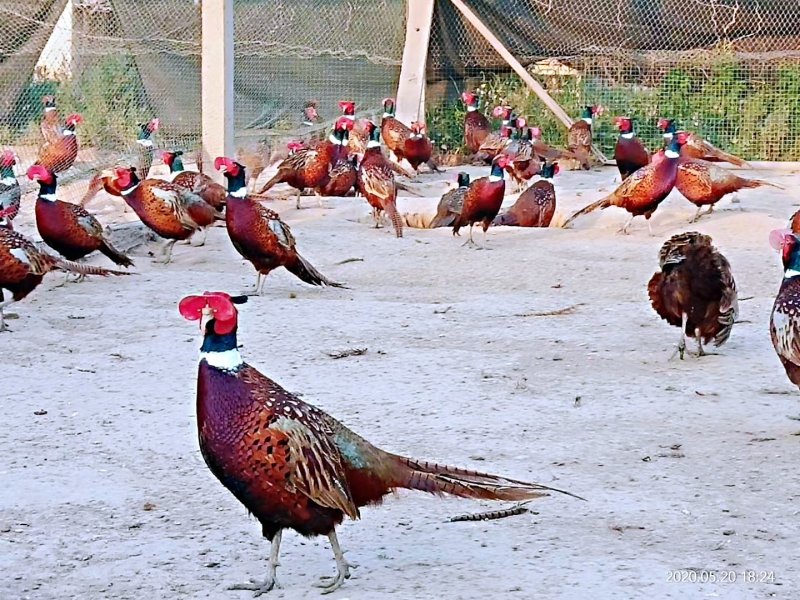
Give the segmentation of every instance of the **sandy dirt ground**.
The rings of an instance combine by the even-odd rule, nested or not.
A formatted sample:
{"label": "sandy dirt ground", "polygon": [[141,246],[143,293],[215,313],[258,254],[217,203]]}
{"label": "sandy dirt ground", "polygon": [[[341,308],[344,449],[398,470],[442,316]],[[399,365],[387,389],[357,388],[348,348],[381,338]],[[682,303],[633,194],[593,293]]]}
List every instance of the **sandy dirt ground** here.
{"label": "sandy dirt ground", "polygon": [[[240,339],[247,361],[387,450],[546,483],[585,496],[586,502],[555,495],[530,505],[536,512],[492,522],[448,523],[452,515],[496,508],[491,504],[402,492],[340,528],[339,538],[358,570],[332,598],[358,600],[382,598],[609,598],[797,598],[797,541],[800,534],[799,393],[787,380],[769,342],[768,315],[782,275],[779,259],[766,238],[796,210],[800,175],[760,172],[788,189],[741,192],[739,205],[724,201],[718,213],[690,227],[694,208],[675,192],[653,217],[654,238],[638,219],[628,237],[615,233],[627,215],[616,207],[578,220],[570,230],[490,229],[488,250],[467,249],[446,230],[409,229],[403,239],[370,227],[364,199],[333,199],[297,212],[290,201],[272,203],[291,226],[303,254],[329,277],[347,283],[351,289],[314,289],[283,271],[270,275],[265,294],[241,308]],[[230,584],[264,576],[269,548],[257,524],[206,469],[197,446],[194,400],[199,331],[176,313],[180,297],[205,290],[239,291],[254,284],[255,272],[233,249],[223,228],[214,228],[205,247],[176,246],[172,265],[157,265],[139,251],[135,276],[57,286],[62,277],[52,274],[28,299],[10,308],[12,333],[0,335],[3,420],[0,438],[0,596],[4,599],[250,599],[250,593],[225,590]],[[680,333],[655,315],[645,293],[662,242],[674,233],[693,229],[708,233],[731,262],[742,299],[740,321],[716,356],[670,360]],[[318,598],[313,582],[335,569],[327,539],[306,540],[291,532],[284,537],[276,598]],[[559,212],[568,213],[613,189],[616,171],[607,169],[558,175]],[[421,176],[425,198],[401,199],[401,211],[433,211],[449,173]],[[105,197],[90,205],[106,225],[134,218]],[[29,194],[17,228],[33,236],[32,198]],[[365,347],[365,355],[334,360],[327,353]],[[749,582],[747,570],[768,581]],[[698,582],[710,572],[717,582]]]}

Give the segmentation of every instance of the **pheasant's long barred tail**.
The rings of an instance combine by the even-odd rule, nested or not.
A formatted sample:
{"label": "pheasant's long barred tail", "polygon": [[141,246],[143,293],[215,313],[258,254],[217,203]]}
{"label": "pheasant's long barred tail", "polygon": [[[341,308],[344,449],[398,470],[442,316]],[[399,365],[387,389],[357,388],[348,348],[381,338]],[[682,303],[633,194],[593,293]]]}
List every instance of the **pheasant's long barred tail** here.
{"label": "pheasant's long barred tail", "polygon": [[70,272],[84,275],[117,276],[131,275],[133,273],[109,269],[87,264],[83,264],[63,259],[54,259],[54,264],[55,268]]}
{"label": "pheasant's long barred tail", "polygon": [[307,260],[297,253],[295,261],[286,264],[286,268],[303,281],[312,285],[342,288],[346,289],[346,285],[330,280],[321,273]]}
{"label": "pheasant's long barred tail", "polygon": [[610,200],[606,197],[594,202],[583,208],[577,211],[573,214],[563,223],[561,227],[565,228],[578,217],[589,213],[600,208],[607,208],[610,204]]}
{"label": "pheasant's long barred tail", "polygon": [[453,516],[447,522],[471,522],[478,521],[495,520],[523,514],[530,512],[530,510],[525,503],[521,503],[512,507],[478,513],[469,513]]}
{"label": "pheasant's long barred tail", "polygon": [[516,501],[529,500],[549,495],[548,492],[555,492],[571,496],[583,500],[581,497],[566,491],[536,483],[512,479],[496,475],[402,457],[396,457],[407,470],[402,475],[398,487],[423,491],[439,495],[445,494],[478,499]]}

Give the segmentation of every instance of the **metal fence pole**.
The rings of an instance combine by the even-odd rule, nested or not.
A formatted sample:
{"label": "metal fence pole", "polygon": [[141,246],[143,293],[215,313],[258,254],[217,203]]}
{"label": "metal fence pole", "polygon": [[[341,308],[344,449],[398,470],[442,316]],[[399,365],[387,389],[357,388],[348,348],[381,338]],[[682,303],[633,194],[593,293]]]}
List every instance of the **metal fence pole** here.
{"label": "metal fence pole", "polygon": [[201,81],[202,95],[202,155],[203,171],[220,181],[224,178],[213,169],[214,158],[218,156],[232,156],[234,147],[233,92],[234,62],[234,37],[233,0],[205,0],[202,4]]}
{"label": "metal fence pole", "polygon": [[402,122],[408,124],[412,121],[425,121],[425,98],[426,66],[434,6],[434,0],[407,0],[407,12],[406,35],[396,102],[396,117]]}

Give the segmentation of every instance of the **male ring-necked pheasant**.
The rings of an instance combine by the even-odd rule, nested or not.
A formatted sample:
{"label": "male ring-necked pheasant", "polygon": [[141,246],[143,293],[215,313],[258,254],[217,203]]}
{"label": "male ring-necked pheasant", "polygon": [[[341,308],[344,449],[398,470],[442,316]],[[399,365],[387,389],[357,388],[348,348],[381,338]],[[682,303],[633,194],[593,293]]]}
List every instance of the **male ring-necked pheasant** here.
{"label": "male ring-necked pheasant", "polygon": [[[128,275],[129,273],[102,268],[93,265],[77,263],[53,256],[37,248],[32,241],[21,234],[5,227],[0,227],[0,332],[7,330],[4,320],[3,309],[10,304],[24,299],[40,284],[47,273],[56,270],[74,273],[81,275]],[[3,289],[10,291],[13,296],[9,299],[5,299]]]}
{"label": "male ring-necked pheasant", "polygon": [[295,396],[242,360],[237,347],[237,305],[247,299],[218,292],[183,297],[178,306],[182,317],[199,322],[203,336],[197,382],[197,420],[201,452],[210,470],[261,524],[263,534],[272,544],[266,580],[231,587],[263,594],[275,586],[282,531],[290,528],[307,537],[328,535],[337,565],[337,574],[324,589],[324,594],[338,589],[350,575],[349,567],[338,541],[335,528],[346,518],[359,519],[361,507],[380,503],[383,497],[399,488],[488,500],[518,501],[539,498],[550,492],[570,493],[541,485],[400,456],[377,448],[326,413]]}
{"label": "male ring-necked pheasant", "polygon": [[247,195],[245,166],[227,157],[219,157],[215,159],[214,167],[222,172],[228,183],[228,193],[225,218],[227,231],[233,245],[242,257],[251,262],[257,271],[257,282],[252,294],[259,295],[268,274],[281,266],[306,283],[318,286],[345,287],[341,284],[331,281],[323,275],[297,251],[295,240],[288,225],[283,222],[277,213],[265,207],[254,198]]}
{"label": "male ring-necked pheasant", "polygon": [[774,230],[770,235],[770,242],[773,247],[781,252],[784,275],[777,295],[774,302],[770,320],[770,333],[773,346],[791,382],[800,388],[800,239],[793,231],[787,230]]}
{"label": "male ring-necked pheasant", "polygon": [[69,260],[78,260],[95,251],[99,251],[118,265],[128,267],[133,266],[133,261],[115,248],[105,234],[102,226],[94,216],[78,205],[58,200],[56,196],[57,176],[43,166],[33,164],[27,172],[28,178],[39,183],[40,188],[35,207],[35,213],[37,229],[45,243]]}
{"label": "male ring-necked pheasant", "polygon": [[671,140],[662,160],[654,160],[649,164],[639,169],[622,182],[620,186],[609,195],[575,212],[562,226],[565,227],[578,217],[598,209],[604,209],[611,206],[623,207],[631,216],[619,231],[625,234],[634,217],[641,215],[647,220],[648,230],[652,236],[650,218],[663,200],[667,197],[674,187],[677,176],[680,147],[686,140],[683,132]]}

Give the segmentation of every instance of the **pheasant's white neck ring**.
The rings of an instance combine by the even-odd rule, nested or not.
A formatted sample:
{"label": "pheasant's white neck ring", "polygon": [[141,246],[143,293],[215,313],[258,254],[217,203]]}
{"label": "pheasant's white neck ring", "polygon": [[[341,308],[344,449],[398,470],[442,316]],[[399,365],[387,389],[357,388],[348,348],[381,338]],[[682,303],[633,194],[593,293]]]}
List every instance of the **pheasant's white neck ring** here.
{"label": "pheasant's white neck ring", "polygon": [[56,110],[56,107],[52,106],[47,106],[49,107],[45,107],[44,111],[47,112],[51,112]]}
{"label": "pheasant's white neck ring", "polygon": [[10,186],[15,184],[16,182],[16,178],[12,177],[6,177],[0,180],[0,184],[2,184],[6,186]]}
{"label": "pheasant's white neck ring", "polygon": [[380,143],[379,141],[371,140],[367,143],[367,148],[373,148],[380,147]]}
{"label": "pheasant's white neck ring", "polygon": [[63,132],[63,135],[66,136],[74,136],[75,134],[75,132],[71,130],[67,129],[66,128]]}
{"label": "pheasant's white neck ring", "polygon": [[467,112],[473,112],[477,111],[477,107],[473,106],[468,106],[467,108]]}
{"label": "pheasant's white neck ring", "polygon": [[138,183],[136,184],[130,188],[121,191],[122,195],[126,196],[130,194],[136,190],[139,186],[140,184]]}
{"label": "pheasant's white neck ring", "polygon": [[229,193],[230,196],[237,198],[245,198],[247,195],[247,191],[246,187],[243,187]]}
{"label": "pheasant's white neck ring", "polygon": [[383,118],[389,118],[394,116],[392,114],[388,112],[384,112],[383,114]]}
{"label": "pheasant's white neck ring", "polygon": [[624,133],[623,135],[622,133],[620,137],[627,140],[633,139],[635,136],[636,135],[632,132],[628,133]]}
{"label": "pheasant's white neck ring", "polygon": [[799,275],[800,275],[800,271],[799,271],[792,269],[787,269],[784,274],[784,279],[787,279],[795,277]]}
{"label": "pheasant's white neck ring", "polygon": [[503,181],[503,176],[490,175],[488,179],[489,179],[489,181],[493,183],[496,182]]}
{"label": "pheasant's white neck ring", "polygon": [[589,117],[587,118],[583,118],[582,120],[588,124],[591,125],[593,124],[593,118]]}
{"label": "pheasant's white neck ring", "polygon": [[234,348],[229,350],[218,352],[200,352],[200,361],[205,360],[209,365],[221,370],[230,371],[235,371],[244,364],[244,362],[238,350]]}
{"label": "pheasant's white neck ring", "polygon": [[147,147],[151,147],[153,146],[153,142],[151,140],[147,139],[137,139],[136,142],[141,145]]}
{"label": "pheasant's white neck ring", "polygon": [[679,157],[679,153],[674,151],[668,148],[665,152],[666,157],[667,157],[671,159],[675,159]]}
{"label": "pheasant's white neck ring", "polygon": [[340,141],[337,139],[335,135],[331,134],[328,139],[329,139],[330,142],[335,145],[340,145]]}
{"label": "pheasant's white neck ring", "polygon": [[347,119],[351,121],[355,121],[355,116],[353,115],[343,115],[343,118]]}
{"label": "pheasant's white neck ring", "polygon": [[664,133],[663,136],[664,139],[670,141],[672,140],[673,136],[673,134],[671,133]]}
{"label": "pheasant's white neck ring", "polygon": [[39,197],[43,200],[50,202],[54,202],[57,200],[56,195],[55,193],[51,193],[49,194],[40,194]]}

